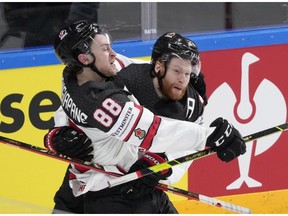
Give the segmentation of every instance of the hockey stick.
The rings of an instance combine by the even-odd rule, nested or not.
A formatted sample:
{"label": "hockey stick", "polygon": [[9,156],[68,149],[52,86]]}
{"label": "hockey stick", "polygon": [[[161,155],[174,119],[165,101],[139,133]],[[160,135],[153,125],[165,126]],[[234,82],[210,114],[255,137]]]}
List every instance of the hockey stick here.
{"label": "hockey stick", "polygon": [[250,214],[251,212],[251,210],[247,208],[219,200],[214,198],[208,197],[204,195],[199,194],[181,189],[174,187],[173,186],[160,183],[159,182],[157,187],[161,186],[161,190],[169,191],[169,192],[181,195],[191,199],[191,198],[198,201],[202,202],[206,204],[222,208],[228,210],[238,213],[243,214]]}
{"label": "hockey stick", "polygon": [[82,168],[85,168],[94,169],[94,170],[118,177],[120,175],[119,174],[111,172],[105,171],[104,167],[97,164],[92,164],[89,162],[72,158],[62,154],[52,152],[44,148],[39,147],[35,146],[22,142],[12,139],[6,137],[0,136],[0,143],[6,144],[15,147],[35,153],[36,153],[49,157],[76,165]]}
{"label": "hockey stick", "polygon": [[[110,172],[106,171],[104,167],[96,164],[92,164],[88,162],[80,160],[76,160],[61,154],[53,153],[46,149],[36,146],[25,143],[1,136],[0,137],[0,142],[5,144],[35,153],[36,153],[59,160],[85,168],[92,169],[99,172],[118,177],[122,176],[118,173]],[[156,187],[159,189],[170,192],[190,198],[210,205],[215,206],[232,211],[239,213],[249,213],[252,211],[246,208],[229,203],[212,198],[192,192],[168,185],[163,184],[159,183]]]}
{"label": "hockey stick", "polygon": [[[199,159],[212,154],[216,152],[216,151],[210,148],[211,149],[207,149],[191,154],[169,161],[140,170],[137,171],[115,179],[108,181],[109,187],[113,187],[119,185],[138,179],[151,174],[159,172],[163,170],[171,168],[173,166],[177,165],[193,160]],[[243,137],[245,142],[247,142],[269,135],[278,132],[284,131],[288,129],[288,124],[286,121],[286,123],[270,128],[264,130],[247,136]]]}

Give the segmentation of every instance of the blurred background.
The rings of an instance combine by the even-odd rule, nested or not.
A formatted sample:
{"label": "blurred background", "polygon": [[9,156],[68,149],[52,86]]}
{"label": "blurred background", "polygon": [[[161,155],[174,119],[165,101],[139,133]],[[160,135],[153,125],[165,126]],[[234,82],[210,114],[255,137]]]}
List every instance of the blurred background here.
{"label": "blurred background", "polygon": [[6,49],[23,48],[52,45],[55,34],[64,26],[77,20],[84,19],[89,19],[106,26],[112,35],[115,42],[120,41],[142,41],[155,39],[167,31],[174,31],[186,35],[197,34],[221,31],[226,31],[239,29],[287,25],[288,19],[288,3],[284,2],[181,2],[177,3],[173,2],[93,2],[86,3],[74,2],[62,3],[50,2],[0,2],[0,52]]}

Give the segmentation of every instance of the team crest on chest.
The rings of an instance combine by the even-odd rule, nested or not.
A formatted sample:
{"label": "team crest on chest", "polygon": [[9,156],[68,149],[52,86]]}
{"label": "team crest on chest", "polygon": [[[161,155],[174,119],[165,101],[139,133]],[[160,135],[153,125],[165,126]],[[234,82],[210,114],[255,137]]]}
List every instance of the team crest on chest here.
{"label": "team crest on chest", "polygon": [[139,138],[140,140],[144,138],[146,134],[145,130],[143,130],[139,128],[138,128],[134,130],[135,136]]}

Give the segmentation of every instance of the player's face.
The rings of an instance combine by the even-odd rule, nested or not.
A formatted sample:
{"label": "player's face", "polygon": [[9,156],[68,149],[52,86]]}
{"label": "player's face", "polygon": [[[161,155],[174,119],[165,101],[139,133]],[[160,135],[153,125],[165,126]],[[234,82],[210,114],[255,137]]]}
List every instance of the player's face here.
{"label": "player's face", "polygon": [[92,52],[95,56],[96,61],[96,66],[99,71],[108,77],[115,75],[117,71],[115,64],[114,65],[116,53],[115,52],[111,47],[110,40],[108,36],[102,35],[97,34],[94,38],[94,39],[91,45],[91,50]]}
{"label": "player's face", "polygon": [[188,84],[189,84],[192,67],[191,62],[188,60],[182,59],[175,57],[173,57],[167,67],[166,76],[162,79],[163,85],[162,93],[167,97],[172,100],[179,100],[184,96],[187,89]]}

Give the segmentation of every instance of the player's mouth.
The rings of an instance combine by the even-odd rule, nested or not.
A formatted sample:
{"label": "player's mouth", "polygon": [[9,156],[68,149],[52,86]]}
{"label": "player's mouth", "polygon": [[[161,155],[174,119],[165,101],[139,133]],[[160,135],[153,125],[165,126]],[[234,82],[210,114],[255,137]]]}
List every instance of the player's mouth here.
{"label": "player's mouth", "polygon": [[172,88],[177,91],[182,91],[182,88],[175,86]]}
{"label": "player's mouth", "polygon": [[115,63],[114,62],[116,61],[114,61],[110,63],[111,66],[116,67]]}

